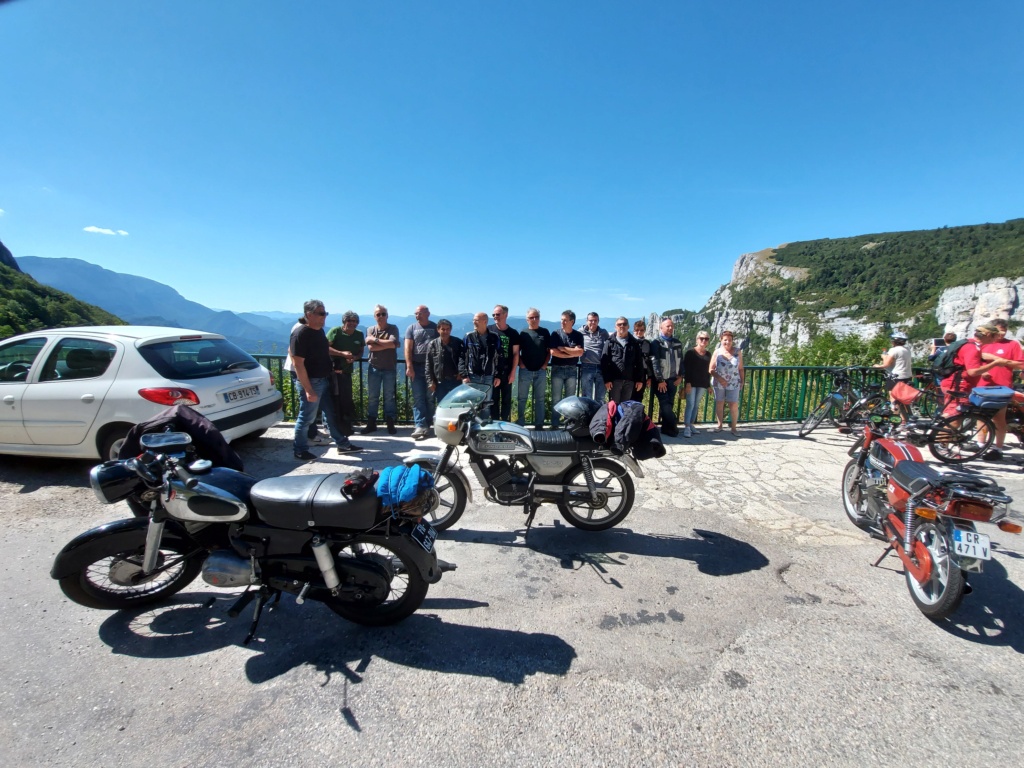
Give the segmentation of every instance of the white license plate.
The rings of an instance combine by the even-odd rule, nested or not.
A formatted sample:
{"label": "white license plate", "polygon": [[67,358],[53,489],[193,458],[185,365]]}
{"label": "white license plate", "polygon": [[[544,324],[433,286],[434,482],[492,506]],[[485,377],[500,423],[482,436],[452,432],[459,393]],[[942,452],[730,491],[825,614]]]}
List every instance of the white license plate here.
{"label": "white license plate", "polygon": [[954,551],[960,556],[984,560],[991,559],[990,540],[988,536],[971,531],[954,529]]}
{"label": "white license plate", "polygon": [[259,386],[251,386],[232,391],[222,394],[226,403],[231,403],[251,398],[259,395]]}

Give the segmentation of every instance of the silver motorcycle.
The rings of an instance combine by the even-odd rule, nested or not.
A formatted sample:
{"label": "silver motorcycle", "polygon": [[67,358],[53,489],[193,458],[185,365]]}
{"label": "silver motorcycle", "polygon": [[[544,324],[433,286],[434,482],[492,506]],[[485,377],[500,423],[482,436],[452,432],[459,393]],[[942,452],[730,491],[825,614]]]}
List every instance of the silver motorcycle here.
{"label": "silver motorcycle", "polygon": [[605,530],[622,522],[632,509],[636,492],[626,468],[640,479],[644,473],[629,451],[618,451],[613,445],[594,442],[589,433],[590,420],[601,406],[593,400],[574,396],[556,403],[564,428],[547,431],[534,431],[506,421],[491,421],[488,387],[463,383],[441,400],[435,412],[434,431],[445,447],[441,455],[418,453],[404,460],[408,464],[419,464],[432,473],[435,485],[432,509],[424,515],[434,528],[443,531],[453,526],[461,517],[472,496],[470,485],[458,462],[463,455],[491,503],[520,508],[527,517],[526,528],[528,533],[540,504],[554,504],[568,524],[587,531]]}

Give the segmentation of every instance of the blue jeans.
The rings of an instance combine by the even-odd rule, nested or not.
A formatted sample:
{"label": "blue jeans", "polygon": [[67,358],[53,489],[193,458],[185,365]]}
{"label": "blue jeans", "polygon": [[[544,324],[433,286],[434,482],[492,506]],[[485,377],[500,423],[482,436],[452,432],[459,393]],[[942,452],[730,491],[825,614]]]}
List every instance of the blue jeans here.
{"label": "blue jeans", "polygon": [[425,373],[425,363],[412,362],[414,377],[411,383],[411,387],[413,399],[413,414],[415,426],[419,428],[426,428],[431,425],[433,416],[433,404],[431,400]]}
{"label": "blue jeans", "polygon": [[678,433],[677,420],[674,411],[674,403],[677,390],[677,387],[673,380],[666,381],[666,391],[663,393],[658,390],[659,385],[655,382],[655,393],[659,403],[660,419],[662,430],[667,436],[674,436]]}
{"label": "blue jeans", "polygon": [[[553,406],[566,397],[575,396],[577,385],[577,366],[572,365],[552,366],[550,370],[552,386],[552,402]],[[552,417],[552,427],[557,428],[560,422],[559,414],[553,408]]]}
{"label": "blue jeans", "polygon": [[606,390],[600,366],[594,365],[581,365],[581,371],[582,389],[581,396],[593,399],[599,403],[604,403],[606,398]]}
{"label": "blue jeans", "polygon": [[384,412],[386,420],[393,420],[397,417],[396,396],[396,369],[382,370],[370,365],[368,370],[367,415],[368,421],[376,421],[378,417],[380,394],[382,387],[384,392]]}
{"label": "blue jeans", "polygon": [[525,418],[530,395],[531,386],[533,393],[534,415],[534,424],[537,429],[543,427],[545,419],[545,402],[547,383],[547,370],[530,371],[520,366],[518,373],[518,403],[517,424],[525,427]]}
{"label": "blue jeans", "polygon": [[696,419],[699,406],[703,397],[707,390],[706,388],[696,387],[691,387],[690,391],[686,394],[686,404],[684,418],[684,426],[692,427]]}
{"label": "blue jeans", "polygon": [[310,402],[300,381],[296,377],[296,383],[299,400],[299,412],[296,419],[293,442],[293,449],[297,454],[308,450],[308,431],[309,425],[314,422],[318,409],[322,409],[323,413],[326,418],[329,432],[336,445],[343,446],[348,444],[348,438],[339,430],[334,400],[331,395],[330,378],[310,378],[310,383],[317,397],[316,402]]}

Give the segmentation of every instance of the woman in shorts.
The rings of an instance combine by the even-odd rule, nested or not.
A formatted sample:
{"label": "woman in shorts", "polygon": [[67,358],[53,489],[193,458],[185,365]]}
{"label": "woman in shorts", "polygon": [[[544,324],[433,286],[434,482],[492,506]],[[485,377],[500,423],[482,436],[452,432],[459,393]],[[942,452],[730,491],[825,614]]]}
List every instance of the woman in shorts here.
{"label": "woman in shorts", "polygon": [[734,350],[734,334],[727,330],[722,332],[719,347],[714,351],[709,369],[712,376],[715,399],[715,408],[717,423],[716,432],[721,432],[724,427],[724,418],[725,404],[729,405],[731,433],[738,436],[739,399],[745,375],[741,350]]}

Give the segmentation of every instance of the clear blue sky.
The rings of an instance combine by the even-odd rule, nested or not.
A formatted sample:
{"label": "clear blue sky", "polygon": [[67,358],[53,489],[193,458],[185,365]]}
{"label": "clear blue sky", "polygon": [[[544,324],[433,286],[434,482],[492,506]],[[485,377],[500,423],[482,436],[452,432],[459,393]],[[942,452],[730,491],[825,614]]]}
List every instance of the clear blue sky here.
{"label": "clear blue sky", "polygon": [[1,4],[0,237],[17,256],[78,257],[113,270],[158,279],[204,305],[236,310],[296,310],[310,296],[365,313],[379,300],[401,315],[425,301],[436,316],[509,304],[514,315],[535,304],[551,320],[562,308],[632,316],[679,306],[696,310],[726,280],[738,255],[789,241],[985,222],[1024,216],[1023,2],[902,1],[896,2],[522,2],[337,2],[17,0]]}

